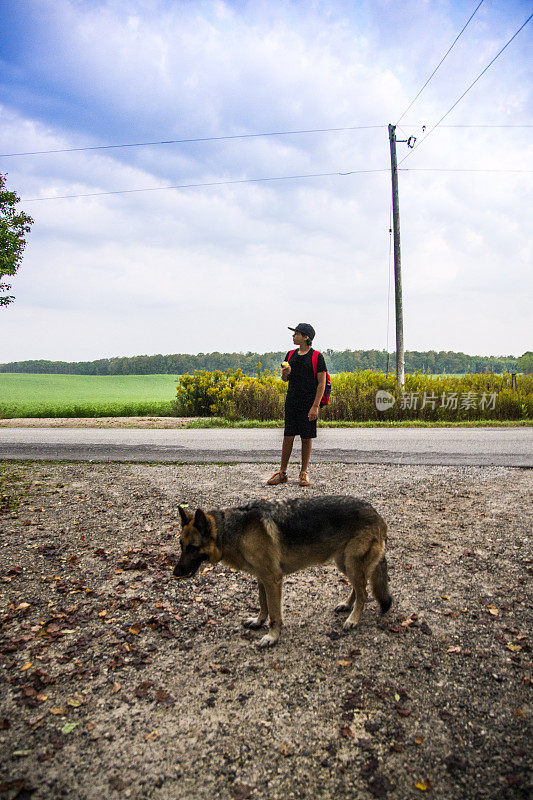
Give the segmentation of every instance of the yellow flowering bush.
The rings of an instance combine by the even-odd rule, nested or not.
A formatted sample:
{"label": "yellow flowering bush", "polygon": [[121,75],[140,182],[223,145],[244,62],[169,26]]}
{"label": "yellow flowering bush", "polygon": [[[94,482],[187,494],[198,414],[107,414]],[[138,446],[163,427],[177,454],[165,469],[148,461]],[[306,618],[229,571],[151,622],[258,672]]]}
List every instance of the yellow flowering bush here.
{"label": "yellow flowering bush", "polygon": [[[398,392],[395,375],[371,370],[338,374],[332,378],[332,391],[330,404],[321,411],[321,418],[335,420],[403,420],[452,421],[490,419],[517,419],[533,418],[533,376],[525,375],[518,376],[516,392],[511,386],[511,374],[478,373],[461,376],[433,376],[422,373],[406,374],[404,392]],[[379,411],[376,406],[376,392],[384,389],[394,397],[394,404],[385,411]]]}
{"label": "yellow flowering bush", "polygon": [[244,374],[241,369],[224,371],[216,370],[211,372],[204,370],[197,370],[193,373],[180,376],[177,381],[177,394],[174,406],[175,412],[178,416],[224,416],[233,396],[236,384],[244,378]]}
{"label": "yellow flowering bush", "polygon": [[[483,419],[533,419],[533,375],[519,375],[516,390],[512,387],[510,374],[479,373],[462,376],[432,376],[422,373],[406,374],[404,392],[398,393],[394,372],[388,375],[380,371],[366,370],[356,372],[340,373],[332,377],[332,390],[330,404],[321,409],[319,418],[327,420],[397,420],[408,419],[453,421]],[[231,419],[273,420],[282,418],[287,383],[267,371],[258,371],[257,377],[247,377],[238,369],[213,372],[198,370],[191,375],[182,375],[177,382],[177,394],[174,409],[177,416],[219,416]],[[384,389],[394,397],[394,405],[381,412],[376,406],[376,392]]]}

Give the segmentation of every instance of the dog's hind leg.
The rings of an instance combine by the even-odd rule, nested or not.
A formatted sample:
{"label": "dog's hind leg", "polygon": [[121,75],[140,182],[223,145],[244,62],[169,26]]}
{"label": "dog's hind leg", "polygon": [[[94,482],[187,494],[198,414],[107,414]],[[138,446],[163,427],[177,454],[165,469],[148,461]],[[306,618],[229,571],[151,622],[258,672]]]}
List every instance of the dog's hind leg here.
{"label": "dog's hind leg", "polygon": [[263,584],[258,578],[258,585],[260,609],[258,616],[247,618],[243,623],[244,627],[251,629],[258,629],[263,626],[268,616],[268,609],[266,592]]}
{"label": "dog's hind leg", "polygon": [[[353,588],[349,596],[346,601],[338,604],[335,608],[335,612],[342,612],[351,611],[353,607],[355,600],[355,592]],[[345,561],[344,552],[335,555],[335,562],[338,568],[342,573],[346,574],[345,565]]]}
{"label": "dog's hind leg", "polygon": [[367,599],[368,595],[366,587],[367,582],[364,570],[360,562],[355,562],[350,570],[349,575],[353,588],[350,598],[355,594],[355,604],[352,604],[351,613],[345,621],[342,628],[349,630],[357,625],[359,621]]}
{"label": "dog's hind leg", "polygon": [[367,583],[381,559],[383,555],[383,545],[374,541],[364,556],[354,553],[345,553],[347,572],[348,576],[352,584],[356,597],[355,604],[350,614],[344,623],[343,628],[349,630],[358,624],[368,596],[367,587]]}
{"label": "dog's hind leg", "polygon": [[282,613],[281,609],[282,591],[282,574],[278,576],[272,577],[264,581],[269,617],[269,633],[262,637],[258,644],[262,648],[273,646],[278,642],[282,624]]}
{"label": "dog's hind leg", "polygon": [[335,607],[335,612],[344,612],[352,610],[355,602],[356,594],[354,589],[352,589],[351,593],[345,602],[338,603]]}

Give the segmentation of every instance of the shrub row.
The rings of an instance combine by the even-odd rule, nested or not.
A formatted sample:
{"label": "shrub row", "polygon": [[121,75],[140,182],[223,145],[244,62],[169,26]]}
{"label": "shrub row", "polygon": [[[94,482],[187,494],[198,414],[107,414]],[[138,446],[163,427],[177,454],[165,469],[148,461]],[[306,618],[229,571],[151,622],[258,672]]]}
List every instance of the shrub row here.
{"label": "shrub row", "polygon": [[[510,374],[499,375],[492,373],[467,375],[460,377],[446,376],[440,377],[417,373],[406,375],[404,392],[398,392],[394,375],[372,370],[342,373],[332,377],[332,392],[330,404],[321,410],[321,419],[352,421],[377,420],[405,420],[450,421],[492,419],[528,419],[533,417],[533,375],[519,376],[516,391],[512,387]],[[277,376],[267,372],[255,377],[245,376],[241,369],[211,372],[199,370],[178,379],[174,413],[178,416],[217,416],[233,420],[246,419],[269,420],[282,418],[287,385]],[[376,394],[381,389],[391,394],[389,409],[379,410],[376,406]]]}

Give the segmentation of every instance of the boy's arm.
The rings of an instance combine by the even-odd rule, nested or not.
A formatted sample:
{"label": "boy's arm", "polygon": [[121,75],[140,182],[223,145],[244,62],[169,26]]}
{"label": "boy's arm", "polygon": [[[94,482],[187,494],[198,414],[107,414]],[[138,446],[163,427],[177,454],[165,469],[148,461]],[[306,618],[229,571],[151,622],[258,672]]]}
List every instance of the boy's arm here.
{"label": "boy's arm", "polygon": [[327,372],[318,372],[317,375],[318,385],[316,395],[312,406],[308,414],[309,421],[312,421],[318,418],[319,409],[319,405],[325,391],[326,379]]}
{"label": "boy's arm", "polygon": [[291,371],[290,365],[288,359],[290,351],[286,354],[285,359],[281,365],[282,370],[281,373],[281,378],[284,382],[288,382]]}

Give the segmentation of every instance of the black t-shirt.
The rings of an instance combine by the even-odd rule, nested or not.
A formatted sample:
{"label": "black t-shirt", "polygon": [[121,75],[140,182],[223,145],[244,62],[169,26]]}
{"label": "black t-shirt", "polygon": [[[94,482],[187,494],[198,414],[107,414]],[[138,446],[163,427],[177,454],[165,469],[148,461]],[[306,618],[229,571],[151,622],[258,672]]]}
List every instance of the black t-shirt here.
{"label": "black t-shirt", "polygon": [[[313,371],[312,358],[313,347],[304,355],[299,355],[297,348],[289,362],[291,369],[288,382],[287,402],[294,407],[309,410],[312,405],[315,398],[318,385],[318,381]],[[326,372],[326,363],[323,355],[319,352],[317,363],[317,373]],[[289,361],[289,350],[284,360]]]}

